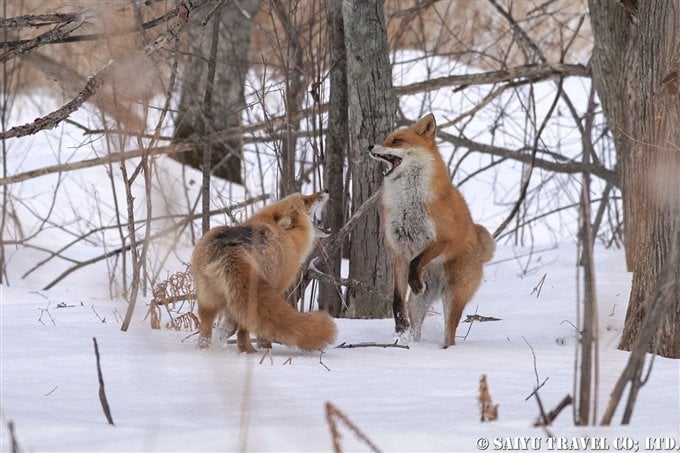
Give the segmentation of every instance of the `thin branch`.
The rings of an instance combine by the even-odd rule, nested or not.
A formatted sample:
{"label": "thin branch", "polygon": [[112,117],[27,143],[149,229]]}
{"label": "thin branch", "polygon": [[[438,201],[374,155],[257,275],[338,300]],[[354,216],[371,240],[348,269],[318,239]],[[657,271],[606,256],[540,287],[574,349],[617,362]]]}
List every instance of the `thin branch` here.
{"label": "thin branch", "polygon": [[344,342],[334,348],[338,349],[342,349],[365,348],[369,347],[384,348],[395,348],[410,349],[408,345],[397,344],[397,342],[393,343],[385,343],[367,342],[363,342],[352,344],[348,344]]}
{"label": "thin branch", "polygon": [[194,148],[190,143],[164,146],[146,150],[141,149],[139,150],[110,153],[105,156],[73,162],[57,164],[23,172],[0,179],[0,186],[8,185],[51,174],[103,165],[130,159],[141,157],[146,155],[150,156],[174,154],[188,151]]}
{"label": "thin branch", "polygon": [[563,79],[560,79],[556,96],[535,136],[529,168],[520,189],[520,194],[516,203],[511,211],[506,218],[494,232],[492,236],[495,240],[499,236],[519,211],[520,207],[524,202],[531,179],[536,160],[536,155],[538,150],[538,146],[542,133],[553,113],[561,96]]}
{"label": "thin branch", "polygon": [[7,423],[7,427],[9,432],[11,443],[11,452],[14,453],[20,453],[22,450],[16,436],[14,423],[12,420],[8,420]]}
{"label": "thin branch", "polygon": [[389,305],[393,302],[378,289],[368,283],[354,279],[337,278],[321,271],[316,267],[313,260],[306,269],[309,275],[320,280],[331,282],[338,286],[343,286],[354,289],[359,289],[372,295],[384,303]]}
{"label": "thin branch", "polygon": [[[103,40],[138,32],[140,28],[147,30],[154,28],[172,19],[177,16],[179,12],[178,8],[174,8],[163,15],[141,24],[128,27],[119,30],[115,30],[105,33],[96,33],[83,35],[65,36],[40,44],[62,44],[76,42],[83,42]],[[69,17],[76,17],[76,14],[55,14],[57,15],[33,16],[22,16],[14,18],[4,19],[8,24],[13,21],[26,22],[26,25],[35,26],[49,25],[48,21],[41,25],[40,20],[41,17],[60,16],[64,16],[65,20]],[[32,40],[21,40],[0,42],[0,48],[15,48]],[[34,20],[35,24],[27,23]],[[55,19],[52,23],[60,21]],[[2,24],[2,20],[0,17],[0,24]]]}
{"label": "thin branch", "polygon": [[371,451],[378,453],[380,452],[379,448],[342,412],[334,405],[330,402],[326,402],[326,418],[331,434],[335,453],[341,453],[342,449],[340,445],[340,440],[341,436],[338,430],[337,421],[341,422],[352,432],[356,435],[358,439],[366,445]]}
{"label": "thin branch", "polygon": [[59,39],[69,34],[81,26],[85,22],[86,18],[85,14],[76,15],[73,20],[57,26],[51,30],[20,44],[15,47],[8,50],[0,55],[0,64],[4,63],[10,59],[15,58],[33,50],[40,46]]}
{"label": "thin branch", "polygon": [[462,88],[471,85],[479,85],[524,80],[535,82],[556,78],[573,77],[590,77],[590,71],[587,67],[577,64],[550,63],[532,64],[514,67],[503,70],[472,74],[455,75],[436,78],[399,87],[394,89],[397,96],[412,95],[443,88],[457,86]]}
{"label": "thin branch", "polygon": [[107,398],[105,392],[103,377],[100,362],[100,356],[97,341],[93,336],[94,347],[98,377],[99,385],[99,397],[102,408],[109,424],[111,425],[115,425],[113,421],[110,409]]}
{"label": "thin branch", "polygon": [[175,23],[170,26],[168,31],[151,42],[138,51],[123,59],[110,62],[100,71],[89,78],[83,90],[72,100],[60,108],[42,117],[38,118],[31,123],[13,127],[6,131],[0,132],[0,139],[19,137],[30,135],[42,130],[54,128],[82,106],[86,101],[96,93],[111,79],[112,75],[121,62],[135,59],[141,56],[147,57],[159,50],[185,28],[188,22],[190,12],[205,1],[195,2],[189,8],[183,3],[176,16]]}
{"label": "thin branch", "polygon": [[586,171],[610,183],[615,187],[620,187],[620,182],[618,174],[616,172],[595,164],[584,165],[580,162],[570,159],[565,158],[563,162],[550,161],[536,157],[532,159],[532,154],[528,154],[522,153],[530,148],[522,148],[515,150],[508,149],[473,141],[466,138],[451,134],[438,130],[437,134],[439,138],[456,146],[462,147],[482,153],[512,159],[524,163],[531,164],[533,159],[534,167],[557,173],[576,174]]}
{"label": "thin branch", "polygon": [[563,409],[573,403],[572,395],[567,395],[554,409],[544,416],[542,416],[534,422],[534,427],[544,426],[553,424],[552,423]]}
{"label": "thin branch", "polygon": [[656,288],[648,304],[647,309],[636,338],[631,348],[628,362],[612,391],[609,403],[601,419],[601,425],[609,425],[626,387],[630,381],[631,386],[628,403],[623,417],[622,424],[628,424],[632,415],[633,406],[640,388],[644,382],[641,377],[647,352],[652,344],[667,311],[672,305],[674,299],[680,290],[680,283],[674,273],[680,259],[680,229],[674,232],[669,257],[658,279]]}
{"label": "thin branch", "polygon": [[308,262],[320,255],[322,251],[329,256],[341,247],[346,237],[354,228],[359,221],[378,201],[382,192],[382,188],[369,197],[355,212],[345,224],[340,231],[331,235],[328,239],[319,243],[314,251],[310,256]]}
{"label": "thin branch", "polygon": [[[118,255],[131,249],[133,245],[129,244],[84,261],[79,262],[75,265],[69,268],[42,289],[48,290],[72,273],[80,269],[89,265],[108,258],[114,256]],[[170,233],[174,233],[177,229],[187,225],[194,220],[201,218],[201,214],[197,214],[185,218],[180,222],[152,235],[148,240],[153,240]],[[230,211],[268,198],[269,194],[264,194],[229,207],[211,212],[217,214],[226,213]],[[146,240],[145,237],[142,242]]]}
{"label": "thin branch", "polygon": [[18,17],[8,18],[0,17],[0,28],[14,28],[28,26],[37,27],[51,25],[57,23],[71,22],[77,19],[80,14],[74,13],[69,14],[59,13],[54,14],[32,15],[16,16]]}

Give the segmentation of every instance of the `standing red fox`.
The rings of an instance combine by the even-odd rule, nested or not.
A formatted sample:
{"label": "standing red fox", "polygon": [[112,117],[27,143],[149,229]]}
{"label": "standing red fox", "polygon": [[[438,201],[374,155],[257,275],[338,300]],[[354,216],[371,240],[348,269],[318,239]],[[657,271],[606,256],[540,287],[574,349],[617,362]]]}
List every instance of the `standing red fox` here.
{"label": "standing red fox", "polygon": [[[436,145],[436,123],[433,115],[429,114],[411,126],[391,132],[382,145],[369,145],[370,156],[386,164],[382,199],[384,212],[383,226],[388,244],[395,258],[395,278],[393,307],[396,332],[401,335],[409,333],[417,342],[420,338],[422,322],[429,305],[438,298],[442,299],[446,326],[445,330],[444,347],[454,345],[456,329],[464,309],[481,282],[483,263],[490,260],[495,249],[495,243],[486,228],[473,222],[467,205],[461,194],[450,182],[448,171]],[[406,301],[407,283],[412,292]]]}
{"label": "standing red fox", "polygon": [[335,340],[336,328],[332,318],[324,313],[300,313],[287,303],[282,294],[292,283],[301,264],[312,250],[317,231],[313,222],[315,214],[323,209],[329,194],[325,191],[310,195],[294,194],[263,208],[239,226],[222,226],[213,228],[200,239],[192,256],[191,270],[197,294],[200,332],[199,347],[209,347],[214,319],[224,309],[229,319],[238,325],[237,342],[240,352],[255,352],[250,340],[250,330],[264,341],[277,340],[287,345],[307,350],[321,349]]}

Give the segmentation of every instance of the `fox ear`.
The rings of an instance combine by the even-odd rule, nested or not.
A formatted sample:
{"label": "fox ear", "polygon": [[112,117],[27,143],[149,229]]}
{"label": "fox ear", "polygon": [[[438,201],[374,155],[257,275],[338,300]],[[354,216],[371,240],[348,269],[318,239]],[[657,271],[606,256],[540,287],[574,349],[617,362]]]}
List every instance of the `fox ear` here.
{"label": "fox ear", "polygon": [[436,123],[434,115],[430,113],[415,123],[414,128],[417,134],[428,138],[434,136],[436,132]]}
{"label": "fox ear", "polygon": [[298,218],[297,211],[292,211],[279,218],[275,218],[275,220],[279,226],[286,230],[293,228],[297,222]]}

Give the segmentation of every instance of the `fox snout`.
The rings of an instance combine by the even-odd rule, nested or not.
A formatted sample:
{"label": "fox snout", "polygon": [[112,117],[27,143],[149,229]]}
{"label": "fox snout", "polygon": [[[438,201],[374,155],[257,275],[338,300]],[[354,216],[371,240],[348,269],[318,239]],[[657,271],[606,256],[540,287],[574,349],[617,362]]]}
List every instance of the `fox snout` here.
{"label": "fox snout", "polygon": [[368,146],[368,151],[371,158],[380,162],[384,165],[383,174],[384,177],[388,177],[402,162],[402,157],[389,153],[393,149],[377,145],[372,144]]}

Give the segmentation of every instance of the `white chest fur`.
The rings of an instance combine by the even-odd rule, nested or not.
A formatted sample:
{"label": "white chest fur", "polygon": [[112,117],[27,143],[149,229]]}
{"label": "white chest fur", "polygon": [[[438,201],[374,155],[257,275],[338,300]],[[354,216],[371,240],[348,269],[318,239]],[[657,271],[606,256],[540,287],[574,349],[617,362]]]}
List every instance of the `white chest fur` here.
{"label": "white chest fur", "polygon": [[436,232],[435,227],[426,209],[426,205],[430,202],[433,196],[430,187],[431,171],[427,162],[423,162],[419,165],[410,165],[396,177],[389,177],[384,180],[384,187],[383,202],[386,209],[385,228],[386,238],[392,248],[400,255],[410,260],[419,254],[430,243],[435,239]]}

